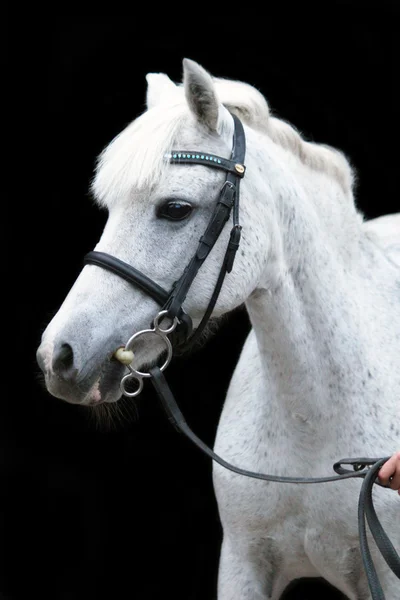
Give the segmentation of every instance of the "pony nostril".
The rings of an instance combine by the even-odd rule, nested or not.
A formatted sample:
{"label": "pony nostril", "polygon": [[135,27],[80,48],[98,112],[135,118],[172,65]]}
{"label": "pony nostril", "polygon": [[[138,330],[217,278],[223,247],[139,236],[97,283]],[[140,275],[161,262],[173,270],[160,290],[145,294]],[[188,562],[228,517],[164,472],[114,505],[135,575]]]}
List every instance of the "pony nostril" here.
{"label": "pony nostril", "polygon": [[68,343],[64,343],[54,352],[53,361],[53,371],[62,378],[66,380],[70,380],[75,378],[77,374],[78,370],[74,367],[74,355],[72,347]]}

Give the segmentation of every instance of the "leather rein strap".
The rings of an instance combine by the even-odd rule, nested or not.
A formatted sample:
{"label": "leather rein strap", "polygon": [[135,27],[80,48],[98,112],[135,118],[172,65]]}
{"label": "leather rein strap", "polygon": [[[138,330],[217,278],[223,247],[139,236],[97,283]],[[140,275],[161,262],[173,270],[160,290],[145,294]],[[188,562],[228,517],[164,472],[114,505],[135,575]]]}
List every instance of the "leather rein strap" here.
{"label": "leather rein strap", "polygon": [[[223,170],[227,173],[219,198],[206,230],[200,239],[196,252],[184,270],[180,278],[174,283],[169,293],[148,277],[130,265],[111,255],[102,252],[92,251],[85,256],[84,263],[98,266],[108,270],[137,286],[159,304],[171,319],[177,318],[179,324],[173,334],[175,343],[186,350],[199,338],[213,311],[225,277],[232,269],[241,234],[239,219],[239,183],[245,172],[244,162],[246,146],[243,126],[236,116],[232,115],[234,122],[233,148],[230,159],[194,151],[174,151],[167,157],[170,163],[184,165],[199,164]],[[216,454],[193,433],[186,422],[159,367],[150,368],[151,380],[170,422],[204,453],[226,469],[243,476],[274,482],[298,484],[307,484],[331,482],[351,478],[363,478],[359,499],[358,520],[361,555],[373,600],[386,600],[370,553],[366,532],[366,519],[377,545],[390,568],[400,580],[400,558],[380,523],[373,505],[372,490],[374,483],[380,485],[376,478],[379,470],[389,457],[377,459],[358,458],[341,460],[332,467],[338,475],[316,478],[301,478],[277,476],[247,471],[231,464]],[[195,277],[220,235],[232,212],[233,224],[225,254],[214,290],[202,320],[193,334],[191,317],[183,309],[183,304]],[[353,470],[344,468],[344,464],[352,465]]]}
{"label": "leather rein strap", "polygon": [[[360,550],[369,586],[373,600],[385,600],[385,596],[380,583],[372,558],[368,543],[366,529],[366,519],[373,537],[386,563],[396,576],[400,579],[400,557],[383,528],[376,513],[373,502],[372,491],[374,484],[381,485],[376,479],[379,470],[389,457],[377,459],[362,458],[344,459],[334,464],[333,468],[339,475],[314,478],[278,476],[249,471],[233,465],[218,455],[210,448],[191,430],[179,408],[164,376],[158,367],[150,368],[151,381],[157,393],[168,419],[175,428],[183,434],[206,455],[223,467],[237,474],[248,477],[273,482],[299,484],[307,484],[324,483],[353,478],[364,478],[360,491],[358,509],[358,522]],[[343,468],[344,464],[353,465],[353,470]]]}

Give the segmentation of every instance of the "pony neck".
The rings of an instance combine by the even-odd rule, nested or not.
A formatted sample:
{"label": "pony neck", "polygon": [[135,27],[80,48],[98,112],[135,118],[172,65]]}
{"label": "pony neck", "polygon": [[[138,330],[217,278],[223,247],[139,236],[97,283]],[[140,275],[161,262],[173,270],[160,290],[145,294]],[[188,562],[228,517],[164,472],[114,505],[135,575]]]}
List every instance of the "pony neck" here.
{"label": "pony neck", "polygon": [[[248,298],[246,305],[256,337],[264,373],[267,378],[280,409],[306,421],[326,420],[338,413],[337,387],[350,373],[364,371],[362,343],[358,326],[360,318],[357,303],[357,286],[360,280],[361,234],[361,220],[350,198],[341,196],[340,186],[336,182],[331,186],[321,187],[321,174],[315,184],[308,182],[306,186],[296,186],[291,194],[281,195],[275,209],[274,221],[268,225],[271,232],[271,246],[262,279],[254,293]],[[347,383],[351,395],[351,377]],[[325,195],[321,198],[321,189],[325,189]]]}

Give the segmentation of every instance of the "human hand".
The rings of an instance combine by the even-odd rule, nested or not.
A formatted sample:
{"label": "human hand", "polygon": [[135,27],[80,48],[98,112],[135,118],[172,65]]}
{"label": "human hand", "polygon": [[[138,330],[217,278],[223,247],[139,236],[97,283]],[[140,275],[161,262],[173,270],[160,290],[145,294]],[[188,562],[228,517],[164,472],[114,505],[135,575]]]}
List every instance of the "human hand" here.
{"label": "human hand", "polygon": [[396,451],[381,468],[379,472],[378,477],[380,483],[389,487],[394,490],[398,490],[400,496],[400,451]]}

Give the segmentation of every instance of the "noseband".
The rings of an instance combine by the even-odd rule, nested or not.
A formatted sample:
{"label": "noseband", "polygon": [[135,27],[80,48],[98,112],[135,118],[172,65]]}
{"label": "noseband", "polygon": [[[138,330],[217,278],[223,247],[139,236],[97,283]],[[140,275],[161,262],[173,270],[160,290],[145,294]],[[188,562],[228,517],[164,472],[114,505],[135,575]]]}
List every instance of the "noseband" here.
{"label": "noseband", "polygon": [[[244,470],[229,463],[215,453],[196,436],[186,422],[162,373],[172,359],[173,350],[169,335],[173,335],[175,344],[186,349],[194,344],[201,334],[210,318],[220,292],[226,274],[231,272],[241,236],[241,227],[239,223],[239,184],[245,173],[244,165],[246,144],[244,131],[241,121],[232,113],[234,124],[233,145],[230,160],[212,154],[195,151],[172,151],[167,158],[171,164],[184,165],[196,164],[215,168],[226,171],[226,179],[221,189],[217,203],[207,227],[198,244],[196,252],[169,293],[134,267],[107,253],[91,251],[84,258],[84,263],[98,266],[108,270],[140,288],[162,307],[153,322],[153,327],[136,333],[126,342],[125,349],[129,351],[140,336],[155,335],[164,342],[167,354],[162,367],[153,367],[147,372],[141,372],[128,365],[128,374],[121,379],[121,392],[128,397],[138,396],[143,388],[143,378],[150,378],[170,422],[204,453],[225,468],[243,476],[274,482],[298,484],[308,484],[328,482],[352,478],[363,478],[359,497],[358,518],[360,549],[364,567],[373,600],[386,600],[368,546],[366,530],[366,519],[376,544],[389,567],[400,580],[400,558],[381,525],[374,508],[372,494],[373,484],[381,485],[376,478],[380,468],[389,458],[354,458],[344,459],[332,465],[337,475],[314,478],[276,476]],[[234,222],[218,278],[207,308],[197,329],[192,333],[192,320],[182,307],[187,294],[200,268],[214,246],[231,214]],[[127,385],[133,378],[137,384],[137,388],[133,393],[127,389]],[[162,328],[161,324],[166,317],[173,323],[168,328]],[[351,465],[351,470],[342,465]]]}

